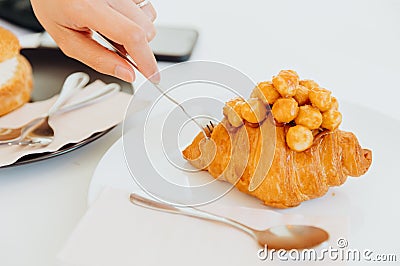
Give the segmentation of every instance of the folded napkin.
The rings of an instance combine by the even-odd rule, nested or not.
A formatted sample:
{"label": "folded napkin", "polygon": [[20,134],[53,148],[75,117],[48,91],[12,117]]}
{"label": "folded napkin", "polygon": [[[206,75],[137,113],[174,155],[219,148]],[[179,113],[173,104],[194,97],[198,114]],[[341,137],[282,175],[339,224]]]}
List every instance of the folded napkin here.
{"label": "folded napkin", "polygon": [[[230,265],[288,265],[286,261],[280,261],[275,252],[275,257],[271,260],[261,260],[256,253],[261,249],[252,238],[239,230],[217,223],[184,216],[155,211],[129,203],[129,192],[107,187],[103,190],[76,227],[64,247],[57,256],[58,266],[103,266],[116,265],[120,266],[137,265]],[[334,216],[318,217],[282,214],[267,207],[255,208],[227,205],[219,200],[211,204],[201,207],[207,211],[235,219],[255,228],[264,229],[270,226],[284,224],[308,224],[320,226],[329,232],[330,236],[329,242],[319,246],[317,250],[330,246],[337,248],[336,242],[339,237],[346,237],[348,224],[346,218]],[[331,261],[327,258],[323,261],[299,261],[297,265],[339,265],[342,261]],[[297,263],[290,261],[289,265]]]}
{"label": "folded napkin", "polygon": [[[128,105],[132,95],[122,92],[118,92],[105,99],[72,111],[56,114],[50,118],[49,122],[55,133],[54,141],[49,145],[45,147],[16,146],[0,145],[0,167],[12,164],[25,155],[32,154],[56,151],[65,145],[71,143],[77,143],[84,140],[92,135],[92,134],[106,130],[120,123],[123,119]],[[0,118],[0,128],[17,128],[38,117],[47,113],[47,112],[56,100],[58,96],[54,96],[48,100],[26,104],[13,112]],[[80,97],[84,97],[94,91],[106,85],[101,81],[97,80],[81,90],[69,100],[74,102]]]}

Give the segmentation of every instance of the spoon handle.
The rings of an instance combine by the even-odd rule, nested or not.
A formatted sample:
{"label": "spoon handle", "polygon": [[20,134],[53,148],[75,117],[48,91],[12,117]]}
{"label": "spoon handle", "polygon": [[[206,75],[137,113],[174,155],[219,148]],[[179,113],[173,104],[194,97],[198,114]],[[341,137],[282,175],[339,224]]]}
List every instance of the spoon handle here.
{"label": "spoon handle", "polygon": [[208,212],[191,207],[179,207],[168,204],[143,197],[134,193],[130,193],[130,201],[134,204],[143,207],[155,210],[188,216],[221,223],[229,225],[245,232],[256,239],[257,237],[253,229],[249,227],[231,219],[213,214]]}
{"label": "spoon handle", "polygon": [[115,83],[110,83],[96,90],[96,91],[77,100],[67,104],[61,107],[56,113],[59,114],[63,113],[83,107],[89,105],[99,102],[115,94],[121,90],[121,86]]}
{"label": "spoon handle", "polygon": [[85,73],[81,72],[77,72],[72,74],[68,76],[64,83],[60,94],[58,98],[51,108],[50,108],[48,112],[48,116],[50,116],[59,110],[76,92],[80,90],[86,86],[90,79],[88,75]]}

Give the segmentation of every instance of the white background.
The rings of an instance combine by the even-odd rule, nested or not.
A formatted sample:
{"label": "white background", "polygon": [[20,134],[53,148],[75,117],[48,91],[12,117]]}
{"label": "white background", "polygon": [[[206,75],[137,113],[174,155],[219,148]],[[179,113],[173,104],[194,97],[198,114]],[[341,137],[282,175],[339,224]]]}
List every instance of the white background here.
{"label": "white background", "polygon": [[[400,62],[400,1],[392,0],[323,1],[317,0],[242,1],[222,0],[182,1],[174,0],[164,1],[154,0],[154,5],[158,11],[158,24],[165,25],[195,27],[200,31],[200,37],[192,58],[224,62],[238,68],[256,81],[267,80],[281,69],[296,69],[301,76],[314,79],[332,91],[339,99],[365,105],[396,119],[400,119],[400,110],[398,106]],[[39,266],[55,265],[55,256],[86,209],[86,199],[88,186],[93,172],[102,155],[120,135],[120,127],[109,135],[81,149],[60,157],[29,165],[0,170],[0,265],[21,265]]]}

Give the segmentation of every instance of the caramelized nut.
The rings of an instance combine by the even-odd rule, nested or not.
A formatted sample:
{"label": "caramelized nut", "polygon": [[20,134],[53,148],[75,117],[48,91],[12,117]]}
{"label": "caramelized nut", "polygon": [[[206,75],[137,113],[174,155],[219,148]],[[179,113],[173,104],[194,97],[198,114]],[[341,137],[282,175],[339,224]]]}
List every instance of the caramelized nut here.
{"label": "caramelized nut", "polygon": [[247,102],[243,102],[241,105],[241,114],[242,118],[251,123],[259,123],[265,119],[267,111],[265,106],[262,101],[256,98],[250,98]]}
{"label": "caramelized nut", "polygon": [[306,127],[299,125],[297,125],[293,127],[290,127],[287,133],[286,138],[287,145],[293,150],[297,152],[301,152],[311,147],[313,143],[313,135],[311,130]]}
{"label": "caramelized nut", "polygon": [[280,96],[279,92],[275,89],[272,83],[273,82],[266,81],[268,82],[260,82],[257,86],[253,91],[250,97],[253,98],[257,98],[261,100],[265,105],[270,104],[272,105]]}
{"label": "caramelized nut", "polygon": [[286,70],[281,70],[277,76],[273,77],[272,82],[277,91],[279,92],[282,97],[291,97],[295,95],[296,93],[297,86],[299,85],[299,80],[298,75],[294,71]]}
{"label": "caramelized nut", "polygon": [[296,118],[298,114],[299,109],[298,104],[293,98],[279,98],[274,104],[272,108],[272,113],[277,122],[284,123],[288,123]]}
{"label": "caramelized nut", "polygon": [[244,102],[244,99],[239,97],[236,97],[232,99],[225,103],[226,106],[233,107],[238,103]]}
{"label": "caramelized nut", "polygon": [[320,86],[313,80],[301,80],[300,79],[299,84],[309,89],[310,90],[314,88],[319,88]]}
{"label": "caramelized nut", "polygon": [[337,98],[333,97],[331,99],[331,104],[330,109],[333,110],[338,110],[339,108],[339,104]]}
{"label": "caramelized nut", "polygon": [[300,105],[304,105],[308,103],[309,101],[309,89],[307,87],[300,85],[297,88],[296,93],[294,97],[294,98],[299,104]]}
{"label": "caramelized nut", "polygon": [[225,103],[225,106],[223,108],[223,113],[225,117],[228,117],[229,110],[235,106],[236,104],[245,101],[242,98],[238,97],[236,97]]}
{"label": "caramelized nut", "polygon": [[298,115],[295,120],[295,121],[297,125],[302,125],[312,130],[313,129],[318,129],[320,126],[322,122],[322,115],[319,110],[318,108],[313,107],[309,105],[300,106]]}
{"label": "caramelized nut", "polygon": [[329,90],[322,88],[314,88],[309,91],[309,97],[312,104],[312,105],[316,107],[322,112],[328,111],[331,105],[331,93]]}
{"label": "caramelized nut", "polygon": [[282,70],[285,71],[290,72],[292,74],[297,77],[298,80],[299,78],[299,76],[297,72],[293,70]]}
{"label": "caramelized nut", "polygon": [[332,109],[322,113],[322,122],[321,127],[329,130],[332,131],[338,128],[341,123],[342,119],[342,116],[340,112],[336,110],[332,110]]}
{"label": "caramelized nut", "polygon": [[240,117],[241,112],[241,108],[243,101],[244,100],[240,98],[236,98],[232,100],[228,102],[227,102],[223,108],[223,113],[233,127],[240,127],[243,123],[241,115]]}

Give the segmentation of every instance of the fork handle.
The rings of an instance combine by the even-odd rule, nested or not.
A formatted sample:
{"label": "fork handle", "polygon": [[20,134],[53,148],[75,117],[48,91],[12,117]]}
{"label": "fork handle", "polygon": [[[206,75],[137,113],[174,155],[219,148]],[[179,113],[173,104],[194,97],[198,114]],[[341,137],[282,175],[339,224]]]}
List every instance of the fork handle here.
{"label": "fork handle", "polygon": [[61,107],[56,113],[59,114],[63,113],[83,107],[89,105],[99,102],[115,94],[121,90],[121,86],[115,83],[110,83],[96,90],[96,91],[77,100],[67,104]]}
{"label": "fork handle", "polygon": [[257,237],[255,233],[255,230],[249,227],[231,219],[213,214],[208,212],[191,207],[179,207],[168,204],[162,202],[149,199],[141,196],[135,193],[130,193],[130,200],[133,204],[144,207],[150,209],[177,214],[188,216],[210,221],[213,221],[229,225],[245,232],[256,239]]}

